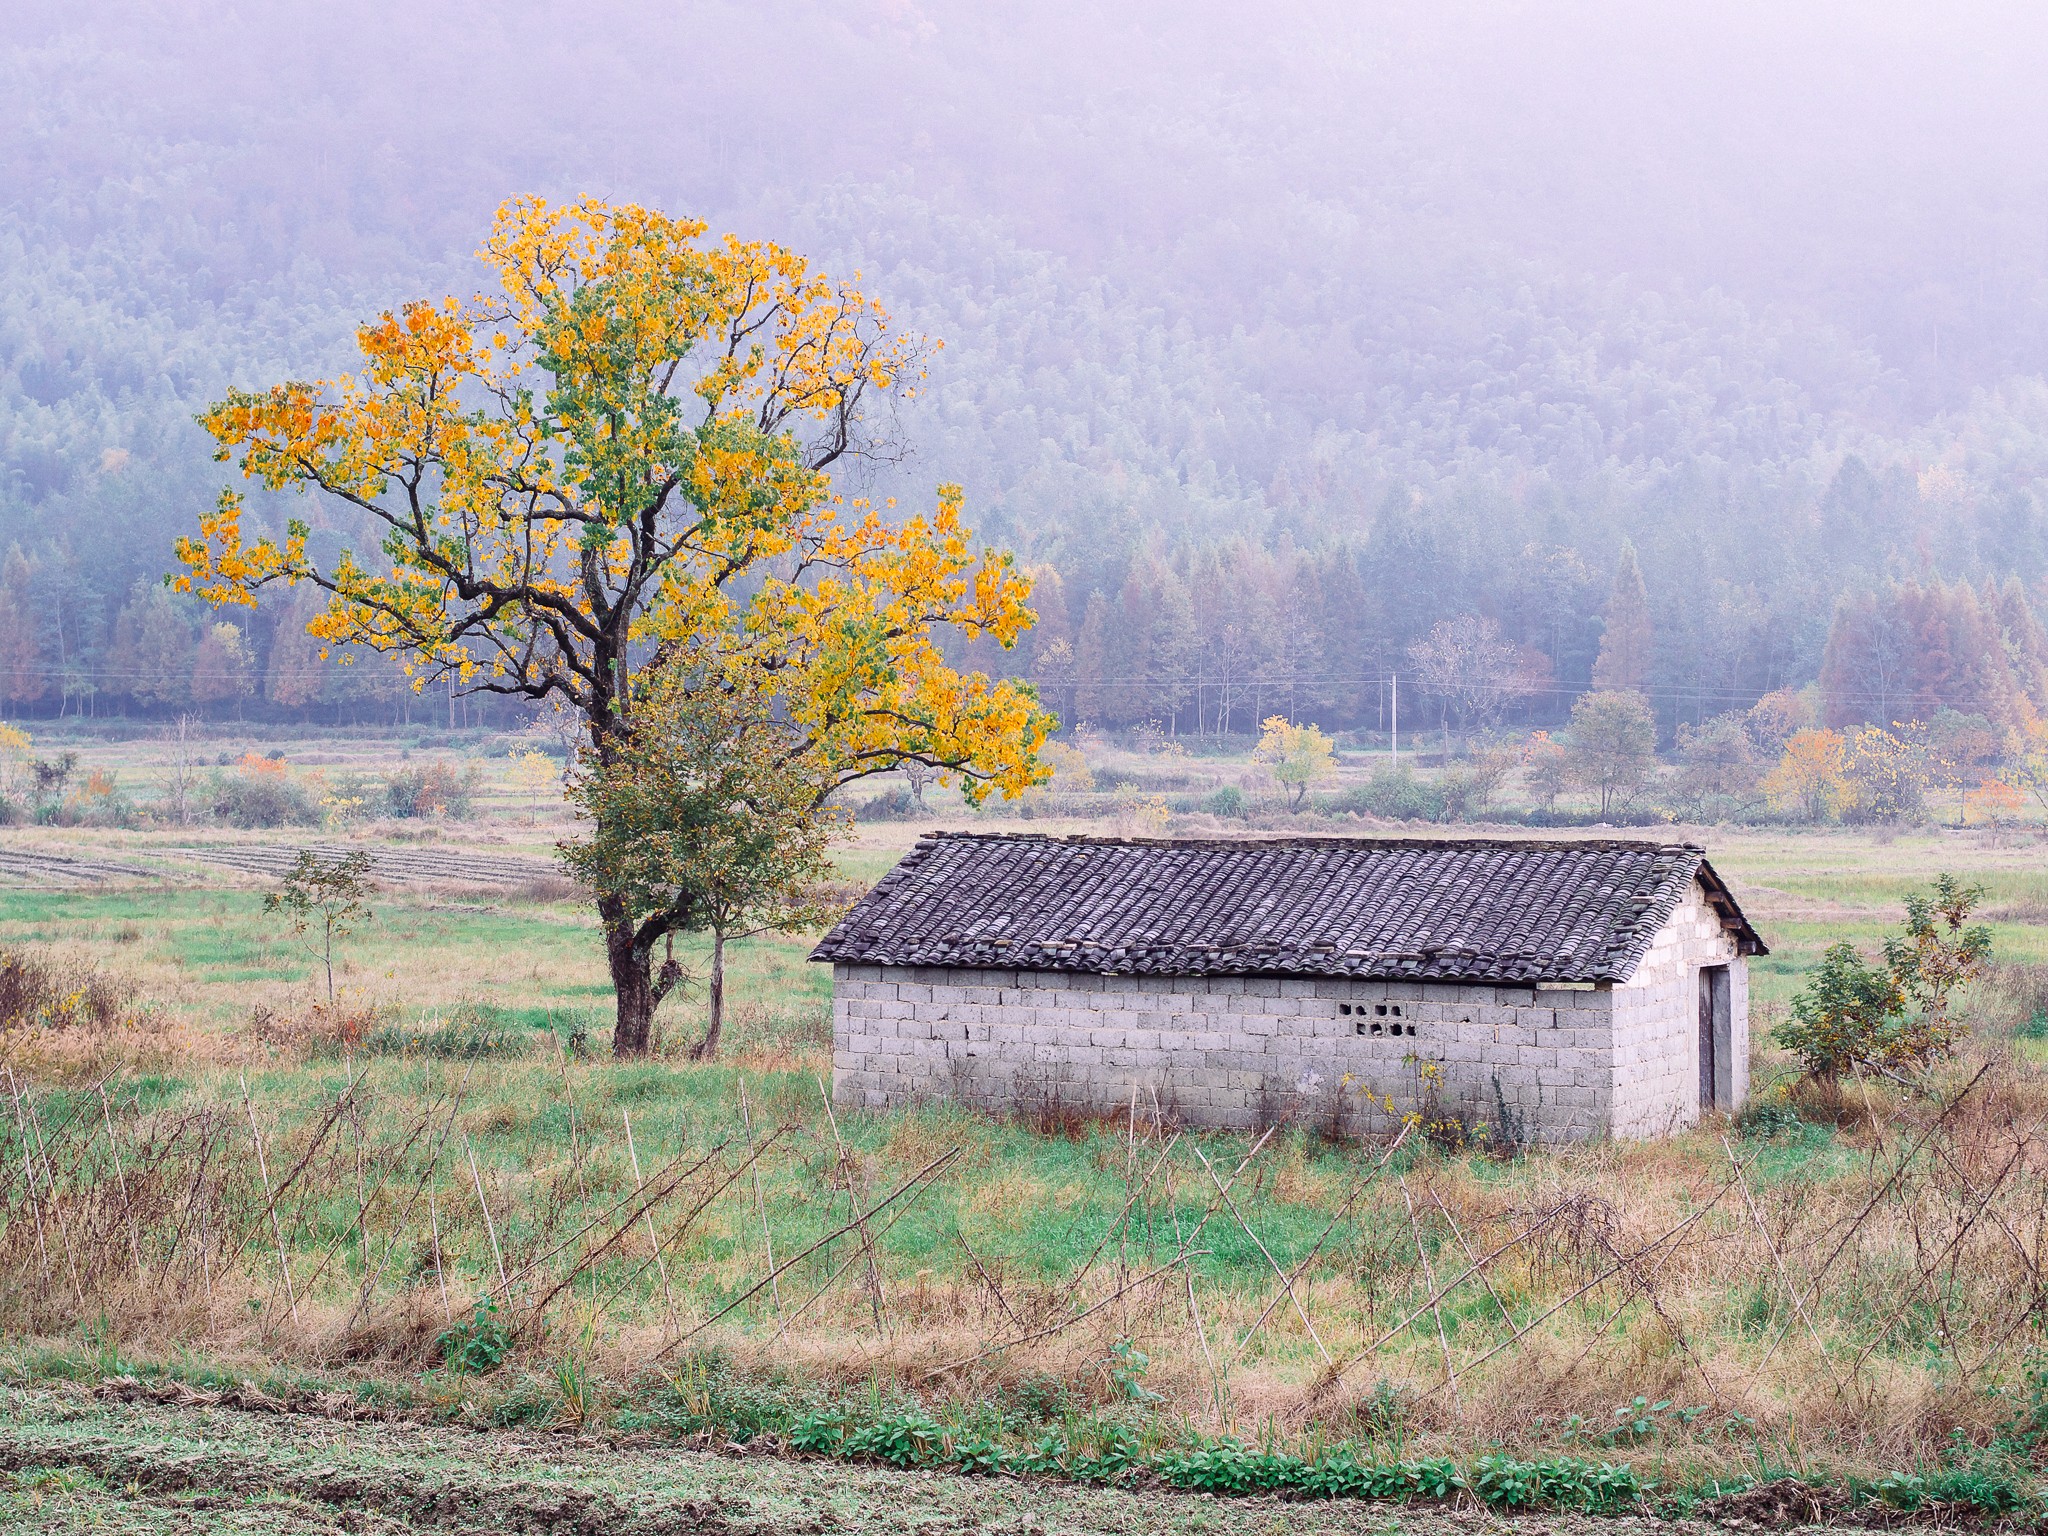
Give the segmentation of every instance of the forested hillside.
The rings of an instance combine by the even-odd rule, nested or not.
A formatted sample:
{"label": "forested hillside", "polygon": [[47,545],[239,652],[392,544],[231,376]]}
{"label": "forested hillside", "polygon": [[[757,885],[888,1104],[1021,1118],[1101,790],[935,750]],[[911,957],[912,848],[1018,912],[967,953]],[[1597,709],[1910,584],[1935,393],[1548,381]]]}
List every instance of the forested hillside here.
{"label": "forested hillside", "polygon": [[1819,679],[1837,721],[1953,707],[2004,724],[2048,703],[2048,525],[2036,479],[2048,455],[2048,28],[2023,6],[1510,7],[1479,3],[1208,5],[865,0],[779,6],[628,0],[578,6],[29,4],[0,22],[0,696],[11,713],[398,709],[390,669],[321,670],[284,610],[217,619],[158,591],[171,543],[225,480],[191,417],[223,388],[345,367],[353,324],[407,298],[473,287],[469,257],[499,201],[521,191],[643,199],[855,269],[903,325],[941,339],[922,396],[899,406],[904,459],[846,487],[927,502],[937,481],[963,481],[978,530],[1041,569],[1040,627],[1022,651],[987,663],[1032,672],[1070,718],[1242,733],[1268,710],[1372,729],[1435,626],[1473,615],[1513,651],[1515,714],[1551,722],[1588,686],[1625,562],[1639,568],[1650,622],[1637,676],[1668,729]]}

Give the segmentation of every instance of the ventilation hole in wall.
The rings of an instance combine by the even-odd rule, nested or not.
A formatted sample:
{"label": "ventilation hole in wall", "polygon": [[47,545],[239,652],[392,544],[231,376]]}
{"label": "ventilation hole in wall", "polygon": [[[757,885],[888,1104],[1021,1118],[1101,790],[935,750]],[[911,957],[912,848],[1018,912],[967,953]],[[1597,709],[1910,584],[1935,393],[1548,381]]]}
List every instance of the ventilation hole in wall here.
{"label": "ventilation hole in wall", "polygon": [[1375,1006],[1375,1012],[1380,1016],[1386,1016],[1388,1013],[1388,1006],[1383,1003]]}
{"label": "ventilation hole in wall", "polygon": [[[1364,1035],[1368,1033],[1368,1024],[1362,1019],[1355,1025],[1356,1033],[1360,1035]],[[1371,1030],[1375,1033],[1378,1033],[1378,1025],[1374,1025]]]}
{"label": "ventilation hole in wall", "polygon": [[1351,1015],[1353,1011],[1352,1006],[1348,1003],[1339,1005],[1339,1013],[1346,1016]]}
{"label": "ventilation hole in wall", "polygon": [[[1385,1026],[1378,1022],[1373,1022],[1370,1027],[1370,1033],[1374,1036],[1382,1036],[1385,1032]],[[1361,1026],[1362,1033],[1365,1026]]]}
{"label": "ventilation hole in wall", "polygon": [[1402,1007],[1398,1004],[1391,1006],[1391,1012],[1394,1017],[1402,1017]]}

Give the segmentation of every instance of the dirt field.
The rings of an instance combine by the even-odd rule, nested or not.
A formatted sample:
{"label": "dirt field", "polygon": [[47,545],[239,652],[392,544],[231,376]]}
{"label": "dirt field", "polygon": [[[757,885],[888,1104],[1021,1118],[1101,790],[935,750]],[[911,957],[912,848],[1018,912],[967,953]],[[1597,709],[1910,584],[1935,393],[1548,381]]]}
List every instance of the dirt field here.
{"label": "dirt field", "polygon": [[1404,1536],[1638,1536],[1652,1531],[1680,1536],[1714,1529],[1703,1522],[1553,1515],[1505,1517],[1476,1508],[1227,1500],[1155,1490],[1084,1489],[1047,1482],[848,1467],[820,1461],[612,1444],[583,1437],[332,1420],[297,1414],[95,1400],[84,1392],[0,1390],[0,1530],[25,1531],[356,1533],[453,1532],[708,1533],[857,1536],[861,1533],[987,1532],[991,1536],[1198,1536],[1202,1533],[1381,1533]]}

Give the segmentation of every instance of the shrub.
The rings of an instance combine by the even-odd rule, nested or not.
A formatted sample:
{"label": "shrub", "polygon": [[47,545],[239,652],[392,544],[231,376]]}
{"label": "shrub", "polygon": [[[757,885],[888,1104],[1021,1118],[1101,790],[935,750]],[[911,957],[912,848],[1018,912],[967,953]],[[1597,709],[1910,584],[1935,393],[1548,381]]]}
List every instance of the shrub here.
{"label": "shrub", "polygon": [[20,1028],[109,1030],[116,1026],[128,1012],[134,989],[83,966],[63,966],[30,952],[0,950],[0,1029]]}
{"label": "shrub", "polygon": [[1326,801],[1326,809],[1389,819],[1440,821],[1446,818],[1447,802],[1444,792],[1436,785],[1417,779],[1408,767],[1377,770],[1366,784],[1354,787]]}
{"label": "shrub", "polygon": [[1905,999],[1888,971],[1869,965],[1847,940],[1830,946],[1791,1003],[1792,1017],[1773,1031],[1776,1042],[1796,1055],[1808,1077],[1832,1079],[1860,1064],[1879,1064],[1887,1055],[1887,1042],[1899,1027]]}
{"label": "shrub", "polygon": [[462,1003],[444,1022],[424,1032],[412,1033],[395,1024],[385,1025],[368,1039],[368,1048],[377,1053],[461,1061],[517,1058],[529,1054],[535,1047],[534,1031],[508,1025],[494,1008],[482,1004]]}
{"label": "shrub", "polygon": [[399,770],[385,777],[384,788],[388,812],[393,818],[408,819],[441,816],[456,820],[465,819],[472,814],[479,773],[473,764],[462,771],[447,763],[430,763],[422,766]]}
{"label": "shrub", "polygon": [[1734,1123],[1739,1135],[1748,1140],[1768,1140],[1788,1139],[1796,1135],[1805,1124],[1795,1105],[1780,1091],[1752,1097],[1736,1114]]}
{"label": "shrub", "polygon": [[1831,946],[1792,1002],[1792,1018],[1774,1032],[1774,1039],[1797,1055],[1809,1076],[1828,1081],[1859,1065],[1892,1075],[1949,1054],[1962,1028],[1951,1010],[1955,989],[1980,973],[1989,957],[1992,938],[1988,927],[1965,925],[1984,894],[1981,887],[1964,885],[1942,873],[1928,892],[1908,894],[1906,932],[1885,937],[1882,966],[1871,966],[1847,940]]}
{"label": "shrub", "polygon": [[318,826],[323,820],[323,811],[308,786],[290,775],[283,762],[246,757],[236,771],[212,774],[208,787],[208,798],[215,819],[243,829],[267,829],[291,825]]}
{"label": "shrub", "polygon": [[1200,802],[1200,809],[1214,816],[1241,819],[1246,815],[1247,801],[1243,791],[1235,785],[1225,785],[1214,790]]}
{"label": "shrub", "polygon": [[854,807],[855,821],[888,821],[914,819],[924,813],[909,789],[901,785],[897,785]]}

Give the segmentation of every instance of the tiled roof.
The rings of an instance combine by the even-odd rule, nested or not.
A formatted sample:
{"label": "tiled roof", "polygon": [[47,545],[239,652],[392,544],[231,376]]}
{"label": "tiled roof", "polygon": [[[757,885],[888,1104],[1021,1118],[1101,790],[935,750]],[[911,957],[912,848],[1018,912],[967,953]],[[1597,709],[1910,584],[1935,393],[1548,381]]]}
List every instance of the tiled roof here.
{"label": "tiled roof", "polygon": [[1625,982],[1694,879],[1746,955],[1766,949],[1697,845],[1640,842],[1344,839],[1132,841],[1028,835],[927,834],[821,941],[811,958],[856,964],[1027,969],[1165,975],[1274,975],[1526,982]]}

